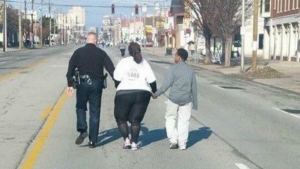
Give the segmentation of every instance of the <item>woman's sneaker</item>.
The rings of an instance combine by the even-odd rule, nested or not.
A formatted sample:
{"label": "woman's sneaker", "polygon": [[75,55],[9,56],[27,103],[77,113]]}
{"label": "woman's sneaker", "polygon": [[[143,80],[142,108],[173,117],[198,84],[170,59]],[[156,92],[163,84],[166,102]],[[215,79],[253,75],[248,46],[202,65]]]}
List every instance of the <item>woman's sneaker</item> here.
{"label": "woman's sneaker", "polygon": [[123,149],[130,149],[131,148],[131,144],[129,138],[126,138],[123,144]]}
{"label": "woman's sneaker", "polygon": [[134,142],[132,142],[131,145],[131,150],[134,151],[138,150],[139,148],[139,146]]}

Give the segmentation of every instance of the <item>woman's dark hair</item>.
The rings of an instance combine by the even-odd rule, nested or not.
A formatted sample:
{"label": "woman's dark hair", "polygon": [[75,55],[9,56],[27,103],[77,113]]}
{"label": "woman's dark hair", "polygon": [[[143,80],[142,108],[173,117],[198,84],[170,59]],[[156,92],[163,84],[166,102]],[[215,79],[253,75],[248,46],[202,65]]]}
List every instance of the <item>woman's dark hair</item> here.
{"label": "woman's dark hair", "polygon": [[128,45],[128,50],[130,55],[133,56],[135,62],[139,64],[140,63],[141,63],[143,59],[142,58],[140,45],[134,42],[131,42],[129,46]]}

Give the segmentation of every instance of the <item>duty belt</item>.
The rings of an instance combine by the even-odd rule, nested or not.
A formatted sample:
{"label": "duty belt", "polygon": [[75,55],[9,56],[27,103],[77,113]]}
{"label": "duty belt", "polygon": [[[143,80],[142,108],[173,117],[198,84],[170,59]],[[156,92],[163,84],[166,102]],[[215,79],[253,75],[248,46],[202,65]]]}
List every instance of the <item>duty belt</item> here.
{"label": "duty belt", "polygon": [[92,83],[90,76],[85,74],[86,75],[80,75],[79,77],[82,82],[87,82],[90,86]]}

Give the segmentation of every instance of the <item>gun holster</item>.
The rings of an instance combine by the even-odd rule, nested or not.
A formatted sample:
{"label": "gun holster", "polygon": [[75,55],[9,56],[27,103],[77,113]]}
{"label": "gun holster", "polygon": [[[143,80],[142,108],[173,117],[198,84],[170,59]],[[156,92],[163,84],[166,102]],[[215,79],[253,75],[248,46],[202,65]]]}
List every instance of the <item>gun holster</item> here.
{"label": "gun holster", "polygon": [[107,78],[108,74],[106,72],[103,78],[103,89],[107,88]]}
{"label": "gun holster", "polygon": [[80,83],[80,82],[79,72],[76,68],[75,73],[72,78],[73,82],[72,85],[74,89],[78,89],[77,88]]}

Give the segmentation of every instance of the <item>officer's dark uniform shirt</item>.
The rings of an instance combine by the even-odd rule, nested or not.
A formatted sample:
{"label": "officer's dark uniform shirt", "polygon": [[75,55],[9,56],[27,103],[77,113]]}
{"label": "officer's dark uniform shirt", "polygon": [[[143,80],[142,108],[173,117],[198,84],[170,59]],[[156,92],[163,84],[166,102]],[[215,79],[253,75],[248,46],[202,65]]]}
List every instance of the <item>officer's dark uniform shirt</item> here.
{"label": "officer's dark uniform shirt", "polygon": [[80,76],[81,75],[89,75],[91,78],[102,79],[104,75],[103,74],[103,68],[105,68],[108,73],[109,73],[112,78],[113,76],[114,66],[111,60],[105,51],[97,47],[93,44],[86,44],[85,46],[77,49],[73,54],[69,62],[69,66],[67,74],[66,73],[68,83],[68,87],[72,87],[72,78],[75,73],[75,69],[78,68]]}

